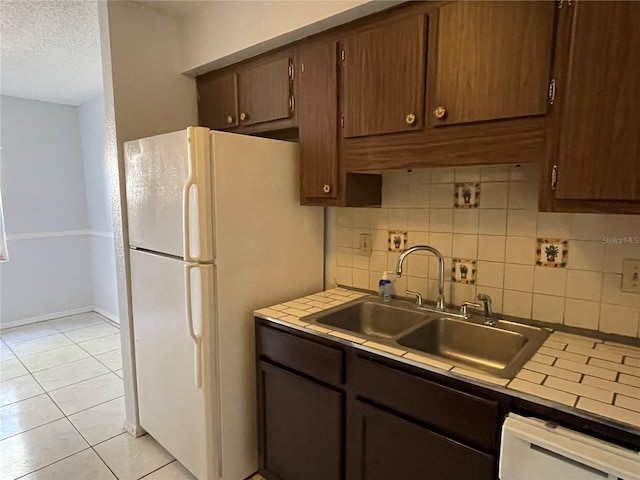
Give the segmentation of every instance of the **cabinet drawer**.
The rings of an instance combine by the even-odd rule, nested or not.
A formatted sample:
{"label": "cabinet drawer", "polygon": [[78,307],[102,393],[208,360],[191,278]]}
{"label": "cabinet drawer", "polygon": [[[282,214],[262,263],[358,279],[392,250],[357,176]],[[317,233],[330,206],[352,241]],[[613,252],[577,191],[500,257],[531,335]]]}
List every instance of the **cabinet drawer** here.
{"label": "cabinet drawer", "polygon": [[369,360],[358,358],[355,363],[354,374],[357,395],[370,400],[432,426],[437,430],[449,434],[453,437],[484,449],[497,450],[499,406],[498,401],[485,399],[450,388]]}
{"label": "cabinet drawer", "polygon": [[285,366],[289,367],[297,371],[333,385],[340,385],[344,383],[344,355],[341,350],[327,346],[267,327],[259,326],[256,340],[259,355]]}

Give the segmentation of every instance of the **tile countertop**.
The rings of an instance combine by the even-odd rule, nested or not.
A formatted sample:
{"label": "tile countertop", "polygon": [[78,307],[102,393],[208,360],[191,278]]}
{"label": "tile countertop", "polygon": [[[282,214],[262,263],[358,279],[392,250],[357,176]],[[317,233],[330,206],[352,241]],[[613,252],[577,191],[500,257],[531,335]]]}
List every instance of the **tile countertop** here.
{"label": "tile countertop", "polygon": [[442,361],[364,339],[359,337],[306,322],[304,317],[370,295],[339,287],[255,311],[255,316],[314,334],[344,341],[358,348],[376,353],[436,372],[462,378],[473,383],[489,385],[498,390],[506,389],[509,394],[546,404],[571,413],[588,412],[584,415],[598,421],[604,420],[640,436],[640,348],[562,332],[553,332],[532,358],[522,368],[513,379],[500,379],[454,366]]}

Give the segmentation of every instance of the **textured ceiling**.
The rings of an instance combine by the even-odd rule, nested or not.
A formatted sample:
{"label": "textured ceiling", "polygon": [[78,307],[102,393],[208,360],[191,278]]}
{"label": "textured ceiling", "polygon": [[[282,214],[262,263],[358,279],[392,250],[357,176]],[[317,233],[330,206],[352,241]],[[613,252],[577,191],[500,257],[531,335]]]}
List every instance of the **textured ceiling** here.
{"label": "textured ceiling", "polygon": [[[77,106],[102,93],[102,77],[97,2],[93,0],[0,0],[0,94]],[[139,1],[143,5],[174,17],[179,17],[207,2],[203,1]]]}
{"label": "textured ceiling", "polygon": [[97,6],[93,0],[64,1],[0,0],[0,93],[6,95],[72,105],[79,105],[102,93],[102,81]]}

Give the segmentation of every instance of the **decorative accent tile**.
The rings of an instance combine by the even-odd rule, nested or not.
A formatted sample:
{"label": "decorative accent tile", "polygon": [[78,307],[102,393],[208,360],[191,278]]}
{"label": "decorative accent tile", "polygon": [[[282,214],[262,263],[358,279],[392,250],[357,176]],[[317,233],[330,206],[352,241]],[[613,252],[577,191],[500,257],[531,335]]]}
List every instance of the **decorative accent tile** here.
{"label": "decorative accent tile", "polygon": [[456,183],[454,193],[454,204],[455,208],[478,208],[480,201],[480,183]]}
{"label": "decorative accent tile", "polygon": [[536,257],[537,259],[536,264],[539,266],[565,268],[568,260],[568,240],[556,239],[538,238],[537,241]]}
{"label": "decorative accent tile", "polygon": [[476,283],[477,265],[477,261],[472,259],[468,259],[452,258],[452,282],[464,284],[470,284],[472,285]]}
{"label": "decorative accent tile", "polygon": [[389,230],[388,243],[388,251],[394,253],[400,253],[404,252],[407,248],[408,244],[408,232],[399,230]]}

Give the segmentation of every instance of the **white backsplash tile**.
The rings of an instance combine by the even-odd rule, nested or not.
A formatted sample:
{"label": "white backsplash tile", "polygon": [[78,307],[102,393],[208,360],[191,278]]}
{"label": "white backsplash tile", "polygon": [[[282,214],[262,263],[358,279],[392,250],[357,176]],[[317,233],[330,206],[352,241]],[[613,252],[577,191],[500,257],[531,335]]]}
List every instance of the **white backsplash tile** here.
{"label": "white backsplash tile", "polygon": [[[515,316],[565,324],[570,326],[638,337],[640,317],[640,294],[620,292],[622,260],[626,258],[640,258],[640,246],[623,240],[640,235],[640,216],[594,214],[538,213],[539,170],[536,164],[422,169],[383,172],[383,208],[359,209],[348,208],[329,209],[327,235],[330,240],[326,260],[338,265],[326,267],[335,276],[327,282],[376,290],[382,270],[394,270],[398,255],[387,252],[389,230],[408,231],[409,245],[428,243],[441,251],[445,258],[445,291],[448,302],[458,303],[473,299],[477,291],[485,291],[493,297],[494,311]],[[426,293],[427,300],[434,301],[437,294],[438,265],[434,256],[428,255],[414,262],[415,254],[410,257],[405,276],[393,279],[395,291],[402,296],[407,287]],[[568,240],[569,252],[566,268],[535,267],[537,237]],[[478,209],[454,209],[454,183],[480,182],[480,203]],[[451,284],[451,257],[477,260],[477,285]],[[365,232],[372,234],[372,255],[368,257],[359,256],[359,234]]]}
{"label": "white backsplash tile", "polygon": [[537,233],[537,210],[509,210],[507,217],[507,235],[512,236],[535,237]]}
{"label": "white backsplash tile", "polygon": [[533,292],[534,271],[534,267],[529,265],[525,265],[505,264],[505,273],[504,284],[510,289],[525,292]]}
{"label": "white backsplash tile", "polygon": [[600,297],[602,286],[602,278],[603,274],[600,272],[585,271],[568,269],[567,273],[566,296],[570,298],[588,300],[596,299]]}

